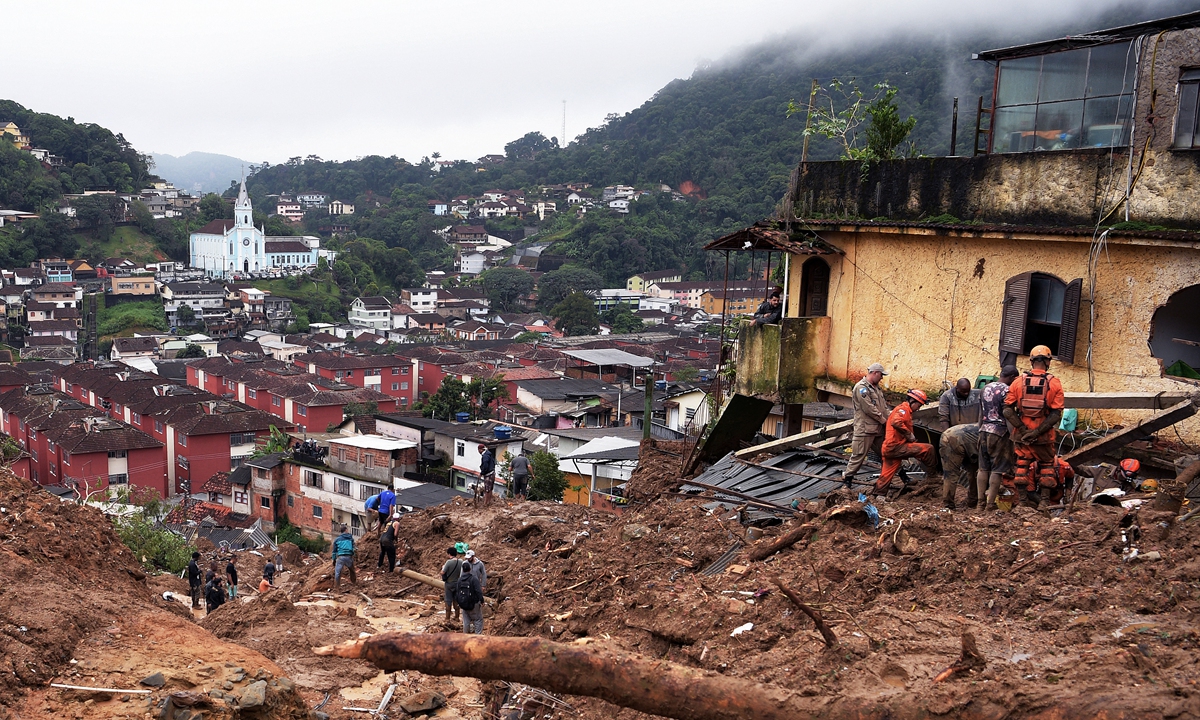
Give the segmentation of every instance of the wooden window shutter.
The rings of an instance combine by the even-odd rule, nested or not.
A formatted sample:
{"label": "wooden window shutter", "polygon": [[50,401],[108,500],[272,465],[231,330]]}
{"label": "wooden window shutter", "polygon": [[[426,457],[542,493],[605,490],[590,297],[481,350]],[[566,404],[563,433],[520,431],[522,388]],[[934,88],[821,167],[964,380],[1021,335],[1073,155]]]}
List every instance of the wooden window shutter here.
{"label": "wooden window shutter", "polygon": [[1006,281],[999,344],[999,351],[1020,355],[1024,353],[1024,341],[1028,311],[1032,272],[1028,272],[1013,277]]}
{"label": "wooden window shutter", "polygon": [[1077,278],[1068,283],[1065,290],[1058,352],[1056,359],[1063,363],[1073,364],[1076,344],[1081,296],[1082,279]]}

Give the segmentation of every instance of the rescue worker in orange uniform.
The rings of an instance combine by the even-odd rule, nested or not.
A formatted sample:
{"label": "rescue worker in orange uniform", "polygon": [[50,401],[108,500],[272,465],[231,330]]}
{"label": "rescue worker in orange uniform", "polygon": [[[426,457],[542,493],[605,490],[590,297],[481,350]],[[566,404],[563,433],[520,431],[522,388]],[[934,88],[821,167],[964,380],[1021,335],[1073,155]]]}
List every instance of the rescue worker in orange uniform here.
{"label": "rescue worker in orange uniform", "polygon": [[[1054,469],[1056,484],[1048,500],[1054,503],[1062,502],[1066,490],[1071,488],[1076,475],[1074,468],[1060,456],[1055,456]],[[1037,461],[1030,464],[1030,472],[1040,477],[1040,465]]]}
{"label": "rescue worker in orange uniform", "polygon": [[[1019,493],[1024,491],[1028,500],[1037,503],[1029,494],[1039,492],[1043,500],[1050,501],[1056,496],[1061,497],[1056,471],[1055,454],[1056,427],[1061,419],[1064,406],[1064,394],[1060,380],[1049,373],[1052,353],[1048,346],[1040,345],[1033,348],[1030,355],[1032,369],[1011,383],[1005,400],[1004,417],[1012,428],[1011,435],[1017,461],[1014,484]],[[1034,462],[1038,465],[1036,478],[1031,467]]]}
{"label": "rescue worker in orange uniform", "polygon": [[901,472],[903,479],[902,461],[907,458],[917,458],[926,468],[928,474],[933,474],[936,467],[937,457],[934,448],[931,444],[917,442],[913,430],[913,413],[928,401],[926,394],[918,389],[910,389],[906,395],[907,402],[900,404],[891,411],[887,421],[885,438],[882,448],[882,471],[875,488],[876,492],[885,492],[897,472]]}

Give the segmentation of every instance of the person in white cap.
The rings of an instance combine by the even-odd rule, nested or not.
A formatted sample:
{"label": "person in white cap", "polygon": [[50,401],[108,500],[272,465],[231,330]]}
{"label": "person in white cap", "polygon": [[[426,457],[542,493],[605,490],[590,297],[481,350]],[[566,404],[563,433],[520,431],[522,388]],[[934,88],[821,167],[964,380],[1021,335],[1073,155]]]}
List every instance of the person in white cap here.
{"label": "person in white cap", "polygon": [[880,362],[870,365],[865,376],[853,386],[852,397],[854,411],[851,458],[843,475],[844,486],[849,490],[852,486],[852,480],[865,461],[869,450],[874,449],[882,458],[882,443],[890,408],[882,391],[878,386],[883,376],[888,374]]}

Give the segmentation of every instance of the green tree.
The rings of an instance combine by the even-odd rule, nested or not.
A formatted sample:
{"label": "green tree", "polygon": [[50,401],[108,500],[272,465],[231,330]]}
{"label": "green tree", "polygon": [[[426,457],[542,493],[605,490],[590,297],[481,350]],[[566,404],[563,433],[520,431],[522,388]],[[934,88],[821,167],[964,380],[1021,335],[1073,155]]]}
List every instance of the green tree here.
{"label": "green tree", "polygon": [[626,334],[644,331],[644,321],[635,315],[631,307],[627,304],[622,303],[601,314],[601,320],[611,326],[613,334]]}
{"label": "green tree", "polygon": [[911,116],[901,121],[899,109],[895,101],[899,89],[885,85],[884,93],[867,106],[866,112],[870,120],[866,132],[866,149],[872,159],[890,160],[897,158],[897,150],[910,135],[916,124],[916,118]]}
{"label": "green tree", "polygon": [[207,223],[216,219],[233,219],[233,205],[225,200],[222,196],[214,193],[208,193],[203,196],[198,205],[199,219],[201,223]]}
{"label": "green tree", "polygon": [[695,381],[699,376],[699,371],[693,366],[683,366],[672,371],[671,373],[676,381],[688,383]]}
{"label": "green tree", "polygon": [[555,327],[568,336],[596,334],[599,329],[599,318],[592,298],[581,292],[573,292],[557,305],[552,308],[550,313],[555,319]]}
{"label": "green tree", "polygon": [[506,144],[504,148],[506,157],[511,160],[531,160],[536,158],[540,153],[558,148],[558,142],[556,138],[548,139],[540,132],[535,131],[528,133],[522,137]]}
{"label": "green tree", "polygon": [[479,280],[491,304],[492,309],[501,312],[510,312],[519,310],[521,298],[529,294],[534,289],[534,281],[528,272],[512,267],[499,267],[488,270],[480,275]]}
{"label": "green tree", "polygon": [[471,405],[466,395],[467,385],[457,378],[447,376],[443,380],[437,391],[428,397],[422,405],[421,409],[424,416],[445,420],[452,420],[457,413],[470,411]]}
{"label": "green tree", "polygon": [[537,282],[538,294],[538,307],[544,310],[552,308],[560,303],[572,293],[577,292],[585,293],[603,288],[605,283],[604,278],[592,270],[574,265],[565,265],[558,269],[544,274]]}
{"label": "green tree", "polygon": [[513,340],[514,343],[524,343],[537,342],[544,339],[543,333],[532,331],[524,331],[516,336]]}
{"label": "green tree", "polygon": [[201,345],[193,343],[187,343],[184,348],[175,355],[176,359],[181,359],[202,358],[207,357],[207,354]]}
{"label": "green tree", "polygon": [[256,445],[255,449],[251,456],[255,458],[264,456],[275,453],[285,453],[289,451],[291,446],[291,442],[289,437],[274,425],[269,425],[269,435],[265,438],[259,438],[262,442]]}
{"label": "green tree", "polygon": [[853,77],[848,82],[835,78],[825,87],[820,89],[813,101],[807,105],[799,105],[792,101],[788,104],[787,117],[803,112],[809,113],[810,125],[804,131],[805,136],[820,135],[837,142],[842,148],[842,159],[863,161],[886,160],[896,158],[896,150],[907,138],[917,123],[913,116],[901,121],[895,100],[898,90],[885,82],[874,85],[874,94],[868,98]]}
{"label": "green tree", "polygon": [[528,500],[561,501],[567,485],[564,474],[559,467],[558,458],[550,453],[543,451],[536,451],[530,457],[531,466],[533,475],[529,483]]}
{"label": "green tree", "polygon": [[190,560],[192,549],[182,537],[168,530],[147,517],[142,511],[131,516],[114,519],[114,530],[123,543],[127,545],[136,557],[146,569],[156,569],[176,574],[183,571]]}
{"label": "green tree", "polygon": [[476,378],[467,384],[464,391],[470,404],[473,419],[486,419],[492,417],[491,408],[496,402],[510,399],[507,385],[501,374],[491,378]]}
{"label": "green tree", "polygon": [[177,325],[181,327],[191,327],[195,325],[197,316],[195,312],[191,306],[186,304],[181,304],[176,311]]}
{"label": "green tree", "polygon": [[373,415],[378,412],[378,403],[375,401],[369,401],[365,402],[355,402],[349,403],[344,406],[344,417],[355,417],[365,415]]}

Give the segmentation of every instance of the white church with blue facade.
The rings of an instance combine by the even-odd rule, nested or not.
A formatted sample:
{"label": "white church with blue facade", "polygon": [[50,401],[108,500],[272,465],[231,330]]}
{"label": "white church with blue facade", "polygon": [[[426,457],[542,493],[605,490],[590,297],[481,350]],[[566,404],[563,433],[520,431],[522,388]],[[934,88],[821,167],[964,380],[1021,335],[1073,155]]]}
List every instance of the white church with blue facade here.
{"label": "white church with blue facade", "polygon": [[263,228],[254,227],[252,205],[243,179],[234,208],[234,218],[213,220],[190,235],[190,265],[215,278],[229,279],[235,273],[261,273],[270,269],[314,268],[321,253],[319,238],[308,236],[266,236]]}

